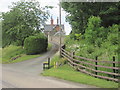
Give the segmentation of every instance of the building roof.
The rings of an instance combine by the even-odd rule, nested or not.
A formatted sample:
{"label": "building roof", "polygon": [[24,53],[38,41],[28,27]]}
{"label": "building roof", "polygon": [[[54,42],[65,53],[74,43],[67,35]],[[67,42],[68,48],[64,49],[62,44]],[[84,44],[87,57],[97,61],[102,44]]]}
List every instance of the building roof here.
{"label": "building roof", "polygon": [[[48,24],[44,26],[44,31],[50,31],[54,30],[54,29],[57,25],[58,24],[50,25],[52,24]],[[62,23],[61,28],[62,26],[62,30],[64,30],[64,25]]]}

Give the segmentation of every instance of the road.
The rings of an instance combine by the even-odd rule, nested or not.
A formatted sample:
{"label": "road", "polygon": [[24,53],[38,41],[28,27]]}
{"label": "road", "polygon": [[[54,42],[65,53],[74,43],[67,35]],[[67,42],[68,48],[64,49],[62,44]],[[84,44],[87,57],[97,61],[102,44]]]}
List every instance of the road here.
{"label": "road", "polygon": [[1,79],[2,84],[2,88],[95,88],[97,87],[86,85],[80,84],[67,81],[54,78],[50,77],[45,77],[39,74],[43,71],[42,66],[42,65],[45,60],[46,62],[48,57],[52,57],[58,50],[59,46],[55,44],[53,44],[53,46],[51,50],[45,53],[40,57],[25,61],[17,63],[11,64],[3,64],[2,67],[2,81]]}

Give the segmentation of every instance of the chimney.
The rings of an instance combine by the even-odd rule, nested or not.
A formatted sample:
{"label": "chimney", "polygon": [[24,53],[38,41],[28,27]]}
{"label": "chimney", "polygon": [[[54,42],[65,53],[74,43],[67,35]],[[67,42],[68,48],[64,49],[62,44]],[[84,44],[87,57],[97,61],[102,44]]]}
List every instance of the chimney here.
{"label": "chimney", "polygon": [[57,26],[59,21],[58,18],[57,16],[57,18]]}
{"label": "chimney", "polygon": [[51,15],[51,25],[53,25],[53,19]]}

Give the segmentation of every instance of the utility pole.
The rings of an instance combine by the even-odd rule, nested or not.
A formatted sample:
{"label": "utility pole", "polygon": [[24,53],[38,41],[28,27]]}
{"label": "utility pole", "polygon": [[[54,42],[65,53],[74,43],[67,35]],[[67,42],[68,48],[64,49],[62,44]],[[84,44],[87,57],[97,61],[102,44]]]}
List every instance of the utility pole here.
{"label": "utility pole", "polygon": [[59,23],[61,27],[61,6],[59,1],[59,15],[60,23]]}
{"label": "utility pole", "polygon": [[59,24],[60,32],[59,38],[60,36],[60,57],[61,55],[61,30],[62,32],[61,23],[61,6],[59,1],[59,20],[60,18],[59,22],[60,20]]}

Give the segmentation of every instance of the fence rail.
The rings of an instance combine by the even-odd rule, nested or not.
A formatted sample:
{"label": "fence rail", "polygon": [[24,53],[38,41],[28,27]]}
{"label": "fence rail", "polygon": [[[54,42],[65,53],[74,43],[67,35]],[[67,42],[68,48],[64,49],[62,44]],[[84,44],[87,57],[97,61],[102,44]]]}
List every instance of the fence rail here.
{"label": "fence rail", "polygon": [[[119,72],[120,68],[114,65],[116,64],[120,64],[120,62],[116,62],[115,59],[115,57],[113,57],[113,61],[109,61],[97,60],[97,56],[95,61],[94,59],[89,59],[87,58],[74,55],[74,53],[71,53],[67,51],[62,47],[61,48],[61,56],[67,59],[69,65],[73,67],[74,68],[79,71],[90,75],[96,77],[100,78],[114,81],[118,82],[118,78],[120,78],[120,76]],[[112,70],[111,72],[107,71],[103,71],[98,69],[99,68],[103,68],[107,69]],[[108,64],[112,64],[112,66],[98,65],[98,63],[104,63],[110,65]],[[103,73],[107,75],[103,76],[105,75],[98,75],[98,73]]]}

